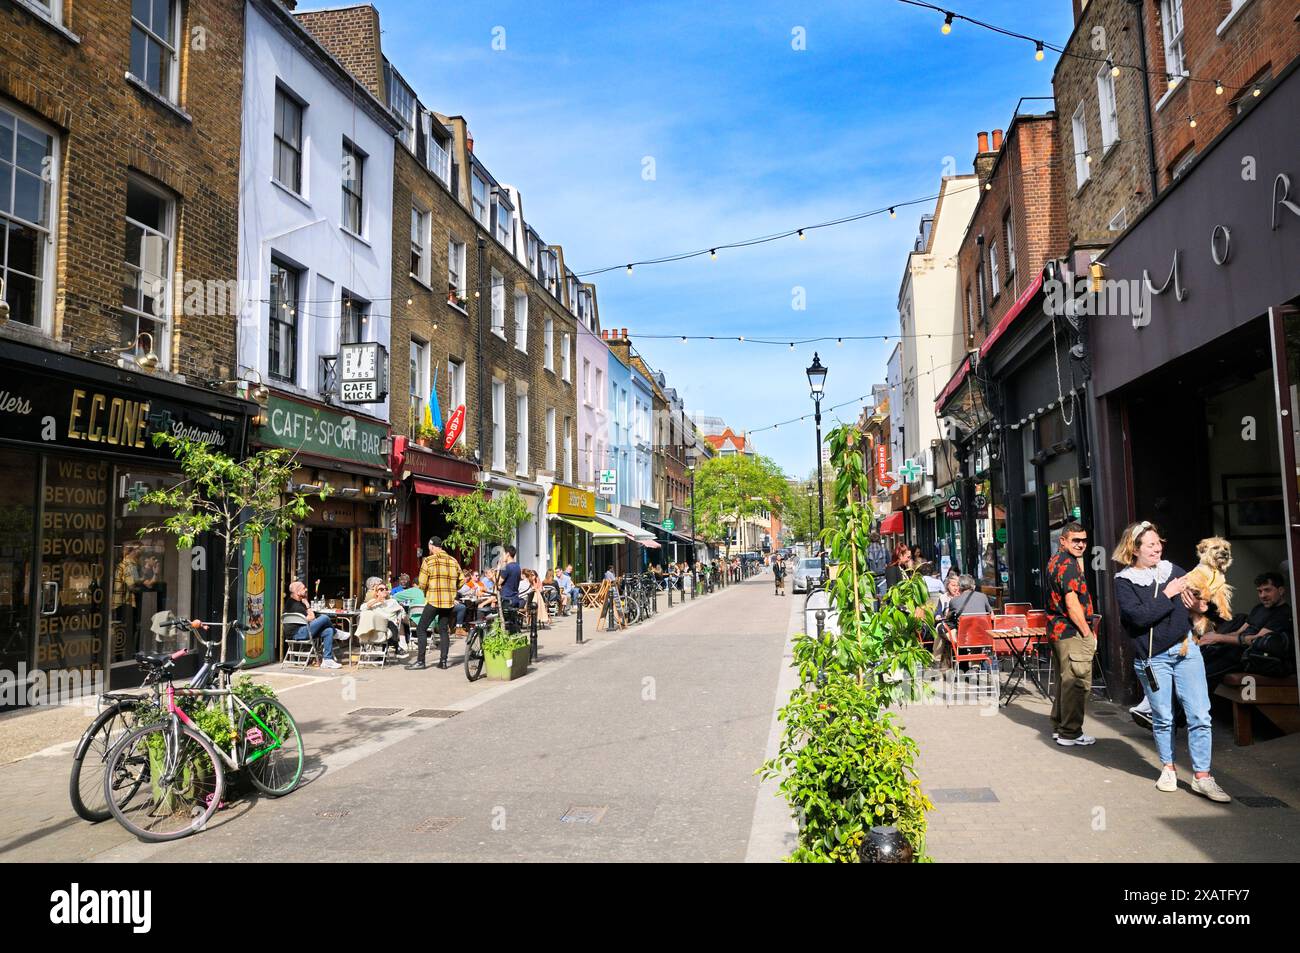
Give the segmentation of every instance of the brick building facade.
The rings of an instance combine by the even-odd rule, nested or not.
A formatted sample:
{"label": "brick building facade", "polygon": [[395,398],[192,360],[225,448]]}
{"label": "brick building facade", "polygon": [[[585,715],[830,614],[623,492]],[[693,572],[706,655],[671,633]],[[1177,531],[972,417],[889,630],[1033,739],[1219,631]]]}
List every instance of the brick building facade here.
{"label": "brick building facade", "polygon": [[156,432],[184,435],[239,458],[254,405],[216,390],[236,375],[237,267],[243,32],[243,0],[159,1],[145,11],[125,0],[94,3],[8,3],[0,11],[6,53],[0,67],[0,277],[6,308],[0,319],[0,375],[6,395],[0,434],[0,600],[0,668],[7,672],[62,671],[73,695],[139,683],[134,654],[189,648],[189,639],[156,627],[160,614],[221,618],[223,552],[208,535],[182,553],[168,534],[146,530],[168,514],[159,507],[133,508],[150,491],[175,484],[178,474],[171,451],[152,442]]}

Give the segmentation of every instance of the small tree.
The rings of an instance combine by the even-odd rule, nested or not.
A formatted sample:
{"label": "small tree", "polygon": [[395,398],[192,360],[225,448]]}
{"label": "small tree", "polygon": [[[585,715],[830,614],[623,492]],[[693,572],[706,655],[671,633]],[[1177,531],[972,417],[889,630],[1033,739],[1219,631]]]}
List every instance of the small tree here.
{"label": "small tree", "polygon": [[851,427],[840,427],[830,435],[835,482],[833,511],[823,540],[838,563],[836,577],[827,584],[831,608],[837,612],[837,632],[798,635],[793,652],[800,680],[780,714],[784,729],[777,756],[759,768],[764,778],[780,778],[780,792],[801,821],[797,847],[790,860],[805,862],[852,862],[872,825],[896,824],[919,858],[924,859],[926,812],[931,806],[914,774],[917,744],[900,729],[888,708],[904,696],[909,675],[913,684],[930,655],[921,645],[921,626],[927,618],[927,586],[915,575],[897,584],[876,604],[874,579],[866,564],[872,517],[861,453],[854,447],[859,436]]}
{"label": "small tree", "polygon": [[504,543],[512,537],[518,524],[531,518],[531,513],[518,491],[512,487],[503,496],[492,498],[483,484],[479,484],[474,492],[450,499],[447,516],[452,529],[444,541],[447,548],[467,557],[471,555],[483,544]]}
{"label": "small tree", "polygon": [[[150,491],[129,504],[133,510],[143,506],[156,506],[172,512],[157,524],[143,528],[139,535],[162,531],[174,536],[179,549],[190,549],[201,534],[210,533],[222,544],[223,587],[221,656],[224,660],[231,617],[232,576],[238,565],[244,543],[269,531],[273,539],[283,542],[294,523],[306,517],[310,511],[306,494],[285,492],[294,469],[294,453],[284,449],[263,449],[239,461],[211,449],[207,444],[157,431],[152,436],[155,446],[166,446],[179,463],[184,479],[172,487]],[[324,487],[319,495],[323,501],[329,488]]]}
{"label": "small tree", "polygon": [[766,511],[784,514],[790,505],[791,493],[788,481],[778,466],[768,458],[751,455],[737,455],[708,459],[696,470],[695,487],[698,532],[704,539],[717,540],[725,538],[731,525],[739,526],[745,519]]}

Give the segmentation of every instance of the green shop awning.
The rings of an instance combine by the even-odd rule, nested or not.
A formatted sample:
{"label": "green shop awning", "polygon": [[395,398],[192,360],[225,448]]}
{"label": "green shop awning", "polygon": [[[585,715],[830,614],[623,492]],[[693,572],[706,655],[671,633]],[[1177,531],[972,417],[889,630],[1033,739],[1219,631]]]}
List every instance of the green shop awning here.
{"label": "green shop awning", "polygon": [[584,532],[589,533],[593,538],[592,542],[597,545],[623,543],[626,538],[623,534],[602,523],[582,518],[557,515],[556,518],[569,524]]}

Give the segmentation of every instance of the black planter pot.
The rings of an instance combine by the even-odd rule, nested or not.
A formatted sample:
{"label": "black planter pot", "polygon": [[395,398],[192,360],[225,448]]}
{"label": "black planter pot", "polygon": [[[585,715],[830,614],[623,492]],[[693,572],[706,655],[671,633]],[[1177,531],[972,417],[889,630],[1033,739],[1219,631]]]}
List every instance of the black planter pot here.
{"label": "black planter pot", "polygon": [[892,826],[872,827],[859,850],[859,860],[864,863],[911,863],[913,859],[913,851],[906,839],[896,827]]}

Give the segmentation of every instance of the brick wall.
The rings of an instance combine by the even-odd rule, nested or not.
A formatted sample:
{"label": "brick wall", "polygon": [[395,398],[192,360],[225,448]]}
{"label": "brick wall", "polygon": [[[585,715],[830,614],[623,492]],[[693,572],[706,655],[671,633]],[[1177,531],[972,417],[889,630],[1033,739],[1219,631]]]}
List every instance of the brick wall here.
{"label": "brick wall", "polygon": [[[122,343],[122,295],[127,177],[133,170],[168,190],[175,199],[173,283],[179,296],[182,280],[233,282],[237,275],[238,176],[242,90],[243,4],[237,0],[188,0],[183,9],[178,109],[163,104],[124,78],[130,66],[131,3],[126,0],[66,4],[65,28],[76,40],[12,3],[0,7],[0,31],[5,37],[5,57],[0,62],[0,103],[27,112],[59,130],[53,331],[76,352]],[[172,371],[200,381],[233,374],[236,319],[232,303],[224,314],[211,314],[206,307],[174,316],[171,335]]]}
{"label": "brick wall", "polygon": [[[1152,200],[1147,141],[1147,125],[1143,103],[1146,86],[1141,71],[1122,67],[1140,63],[1139,20],[1131,0],[1093,0],[1086,7],[1066,48],[1073,56],[1060,57],[1053,80],[1057,116],[1058,153],[1061,167],[1059,181],[1065,203],[1070,246],[1095,248],[1109,244],[1119,232],[1110,230],[1109,224],[1123,210],[1125,223],[1132,222]],[[1121,67],[1119,76],[1113,76],[1119,137],[1104,151],[1098,71],[1111,72],[1103,61],[1107,57]],[[1072,118],[1082,103],[1087,145],[1092,161],[1087,167],[1089,176],[1082,187],[1078,187],[1075,154],[1082,151],[1073,134]]]}
{"label": "brick wall", "polygon": [[332,55],[377,98],[386,103],[383,78],[379,16],[377,10],[368,3],[344,8],[293,13],[296,19]]}
{"label": "brick wall", "polygon": [[[1202,151],[1237,115],[1236,98],[1251,93],[1237,88],[1276,76],[1300,53],[1300,32],[1295,21],[1297,7],[1293,0],[1251,0],[1220,36],[1216,31],[1232,9],[1230,0],[1183,0],[1185,68],[1193,79],[1211,82],[1185,81],[1171,94],[1160,75],[1151,77],[1151,96],[1156,157],[1161,189],[1169,185],[1174,167],[1188,154]],[[1149,69],[1163,75],[1167,68],[1158,0],[1144,4]],[[1216,95],[1213,81],[1217,79],[1227,87],[1222,95]],[[1195,117],[1197,125],[1192,129],[1187,117]]]}
{"label": "brick wall", "polygon": [[[1048,260],[1064,255],[1068,238],[1064,197],[1059,181],[1061,171],[1054,113],[1043,116],[1017,116],[1012,123],[988,182],[993,187],[982,192],[958,254],[959,271],[958,290],[961,312],[965,317],[967,288],[972,299],[970,332],[977,347],[1011,306],[1022,289],[1032,281]],[[1009,224],[1015,235],[1015,272],[1008,269],[1005,223],[1010,212]],[[996,289],[993,285],[989,265],[989,247],[996,241],[1000,270]],[[977,277],[981,263],[985,282],[985,317],[980,319]],[[981,235],[986,240],[982,249],[978,241]]]}

